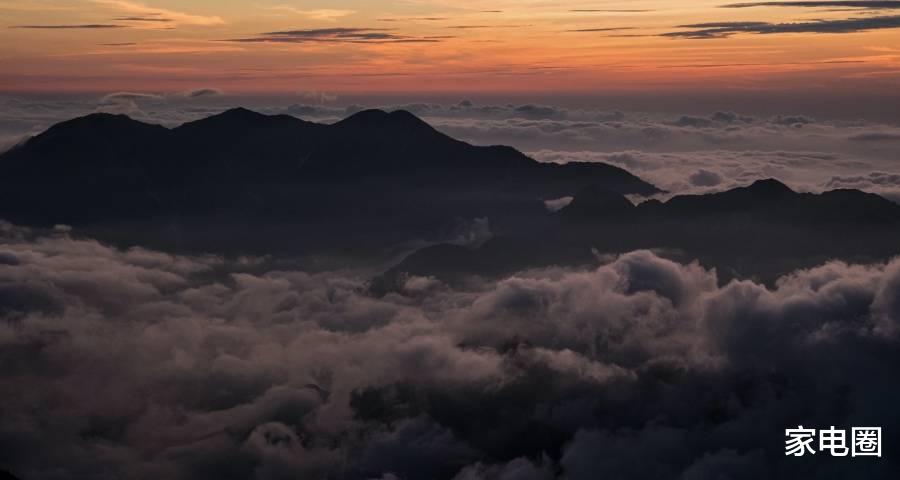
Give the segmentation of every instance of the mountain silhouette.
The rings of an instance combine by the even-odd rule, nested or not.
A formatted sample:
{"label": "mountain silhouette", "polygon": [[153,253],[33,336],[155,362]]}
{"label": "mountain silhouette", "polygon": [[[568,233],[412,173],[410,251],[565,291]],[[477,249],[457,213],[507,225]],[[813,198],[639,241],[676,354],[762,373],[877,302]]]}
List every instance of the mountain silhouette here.
{"label": "mountain silhouette", "polygon": [[[346,248],[365,248],[367,242],[386,244],[404,239],[434,237],[464,219],[488,217],[497,228],[513,230],[527,225],[526,219],[543,210],[542,201],[569,195],[591,184],[622,194],[651,195],[660,190],[622,169],[602,163],[547,164],[536,161],[508,146],[473,146],[443,134],[407,111],[364,110],[334,124],[317,124],[286,115],[264,115],[241,107],[170,129],[133,120],[127,116],[98,113],[61,123],[0,156],[0,218],[25,225],[46,226],[69,224],[128,244],[131,240],[117,227],[128,223],[134,241],[157,241],[163,246],[207,249],[214,246],[239,250],[302,249],[322,244]],[[350,242],[349,236],[365,237]]]}
{"label": "mountain silhouette", "polygon": [[[899,253],[900,206],[879,196],[855,190],[836,190],[817,194],[796,192],[773,178],[719,193],[675,196],[667,201],[634,199],[661,193],[659,189],[620,168],[600,163],[542,164],[507,146],[475,146],[449,137],[407,111],[364,110],[333,124],[319,124],[286,115],[267,115],[239,108],[172,128],[140,122],[123,115],[94,114],[60,123],[0,156],[0,218],[33,227],[73,224],[78,232],[114,243],[186,251],[313,256],[322,268],[345,265],[347,257],[384,260],[412,250],[373,283],[373,289],[384,292],[401,287],[407,275],[429,275],[460,283],[473,276],[496,276],[531,267],[595,264],[597,254],[614,254],[646,247],[683,261],[698,260],[717,269],[722,280],[744,275],[770,282],[787,271],[833,259],[877,261]],[[568,196],[574,199],[558,212],[549,212],[543,202]],[[489,227],[488,239],[464,231],[468,222]]]}
{"label": "mountain silhouette", "polygon": [[565,165],[538,163],[512,148],[498,146],[478,147],[450,138],[407,111],[386,112],[378,110],[364,110],[332,125],[311,123],[286,115],[267,116],[240,107],[171,129],[135,121],[124,115],[95,114],[58,124],[1,156],[6,186],[13,187],[24,182],[50,186],[64,186],[76,172],[100,184],[118,187],[123,182],[142,181],[143,190],[133,193],[164,192],[171,188],[199,187],[193,182],[246,184],[249,180],[281,184],[313,183],[335,175],[343,182],[358,181],[366,177],[388,176],[398,181],[408,177],[444,184],[463,179],[513,190],[532,190],[544,196],[575,193],[573,188],[595,183],[615,192],[648,195],[660,190],[619,168],[599,163],[574,163]]}
{"label": "mountain silhouette", "polygon": [[620,217],[627,216],[631,221],[654,220],[688,221],[702,219],[713,221],[718,217],[735,219],[764,221],[768,223],[787,222],[796,225],[808,225],[818,223],[893,225],[900,221],[900,206],[878,195],[850,189],[829,190],[820,194],[794,192],[791,188],[775,179],[757,180],[748,186],[711,194],[675,196],[665,203],[653,200],[634,205],[620,194],[595,186],[587,187],[576,195],[571,203],[561,211],[562,216],[583,220],[596,220],[615,216]]}
{"label": "mountain silhouette", "polygon": [[639,249],[653,249],[678,261],[700,260],[705,266],[717,268],[721,280],[750,277],[770,283],[785,273],[834,259],[865,262],[880,261],[900,253],[900,206],[877,195],[854,190],[835,190],[817,194],[796,192],[777,180],[768,179],[719,193],[676,196],[665,202],[650,200],[635,205],[622,195],[596,186],[587,187],[576,194],[570,204],[555,214],[556,223],[525,236],[498,236],[477,249],[451,245],[430,246],[412,254],[374,281],[374,291],[384,292],[400,288],[408,276],[434,276],[450,282],[462,283],[475,276],[500,276],[525,269],[559,265],[595,265],[597,254],[617,254]]}
{"label": "mountain silhouette", "polygon": [[561,215],[567,218],[578,219],[587,219],[605,216],[632,215],[635,210],[634,204],[624,196],[596,185],[591,185],[578,192],[569,204],[560,211]]}

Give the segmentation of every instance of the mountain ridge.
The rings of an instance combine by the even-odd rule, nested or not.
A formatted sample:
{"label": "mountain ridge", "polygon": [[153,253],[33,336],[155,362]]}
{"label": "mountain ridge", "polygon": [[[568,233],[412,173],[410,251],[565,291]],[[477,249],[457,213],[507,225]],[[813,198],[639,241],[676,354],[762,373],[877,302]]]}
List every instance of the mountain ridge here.
{"label": "mountain ridge", "polygon": [[[260,231],[277,226],[281,236],[303,230],[302,240],[283,239],[285,249],[321,236],[318,243],[330,246],[346,242],[353,225],[366,229],[372,243],[437,237],[459,225],[460,219],[490,218],[493,226],[502,230],[525,229],[543,209],[543,200],[567,196],[592,183],[622,194],[651,195],[662,191],[621,168],[605,164],[552,164],[539,162],[509,146],[476,146],[450,137],[407,111],[364,110],[333,124],[312,123],[289,115],[267,115],[238,107],[171,128],[136,120],[124,115],[98,113],[62,122],[0,156],[0,218],[30,226],[72,225],[109,231],[126,222],[140,222],[146,236],[161,235],[164,227],[178,233],[162,245],[183,244],[183,238],[205,238],[196,248],[218,247],[207,232],[222,231],[222,236],[235,237],[229,230],[235,224],[255,225]],[[261,249],[249,235],[244,243],[251,248]],[[365,249],[361,238],[351,248]],[[135,234],[132,243],[142,240]]]}
{"label": "mountain ridge", "polygon": [[674,196],[664,203],[654,199],[635,205],[622,195],[592,185],[577,192],[570,204],[552,215],[559,222],[532,235],[495,237],[478,248],[449,245],[430,246],[412,253],[373,281],[373,292],[381,294],[401,289],[408,276],[432,277],[460,285],[475,277],[500,277],[524,270],[552,266],[581,266],[597,263],[597,255],[615,255],[641,249],[653,250],[681,262],[699,261],[718,270],[721,280],[751,277],[771,284],[780,276],[796,269],[808,267],[836,258],[861,262],[884,261],[900,252],[900,206],[878,195],[850,189],[840,189],[817,193],[801,193],[774,179],[764,179],[745,186],[711,194]]}
{"label": "mountain ridge", "polygon": [[[900,223],[900,205],[878,195],[853,189],[834,189],[819,193],[797,192],[775,178],[759,179],[748,185],[713,193],[676,195],[663,202],[652,200],[633,205],[622,195],[593,187],[588,187],[575,195],[572,202],[560,211],[561,216],[573,219],[600,219],[613,215],[619,216],[630,215],[633,221],[642,216],[649,217],[663,217],[669,220],[685,221],[701,215],[710,216],[729,214],[738,214],[764,216],[771,221],[838,221],[855,223],[884,221]],[[597,202],[602,197],[602,203]]]}
{"label": "mountain ridge", "polygon": [[[517,162],[526,169],[562,172],[579,169],[578,175],[589,174],[593,171],[614,172],[628,185],[611,189],[635,194],[646,195],[662,192],[658,188],[615,166],[600,163],[560,165],[541,163],[510,147],[497,145],[479,146],[451,138],[406,110],[385,111],[376,109],[363,110],[333,124],[314,123],[288,115],[267,115],[241,107],[236,107],[208,117],[184,123],[172,128],[145,122],[120,114],[95,113],[58,123],[42,133],[22,142],[13,149],[0,155],[7,167],[19,156],[29,155],[35,146],[48,142],[60,134],[78,135],[88,138],[111,132],[116,135],[101,135],[108,140],[118,135],[139,133],[143,136],[155,136],[152,141],[170,145],[150,145],[147,154],[170,155],[174,152],[163,152],[168,147],[195,149],[222,154],[226,147],[251,145],[261,155],[270,155],[266,142],[279,141],[285,143],[277,145],[278,155],[289,158],[292,153],[322,153],[307,148],[317,141],[304,136],[321,136],[320,142],[330,143],[346,150],[358,143],[385,145],[411,150],[432,147],[428,142],[438,142],[443,151],[427,152],[433,156],[429,162],[416,162],[419,166],[432,167],[447,159],[442,156],[454,156],[453,161],[471,167],[466,161],[473,156],[489,157],[480,168],[488,168],[498,165],[503,169]],[[375,154],[384,152],[366,152],[361,150],[353,153]],[[97,154],[117,154],[121,152],[106,151]],[[404,166],[409,167],[413,162],[398,162]],[[385,132],[396,136],[384,138]],[[114,142],[106,147],[116,147]],[[209,144],[214,139],[218,144]]]}

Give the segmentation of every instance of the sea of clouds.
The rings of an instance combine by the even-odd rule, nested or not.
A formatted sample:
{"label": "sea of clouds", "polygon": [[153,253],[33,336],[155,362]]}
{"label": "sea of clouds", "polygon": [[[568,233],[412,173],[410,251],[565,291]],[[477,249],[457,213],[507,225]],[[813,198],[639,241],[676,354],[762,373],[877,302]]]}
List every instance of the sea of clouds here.
{"label": "sea of clouds", "polygon": [[[400,292],[377,298],[367,291],[368,271],[308,272],[273,266],[267,259],[226,259],[215,256],[181,256],[139,248],[116,250],[64,228],[42,233],[2,223],[0,235],[0,463],[24,479],[162,478],[179,479],[453,479],[457,480],[859,478],[895,478],[900,469],[900,410],[895,368],[900,364],[900,260],[874,265],[850,265],[837,261],[784,276],[773,289],[746,280],[720,285],[714,272],[695,264],[678,264],[642,250],[611,258],[587,269],[534,269],[458,291],[432,278],[409,277]],[[884,426],[884,459],[784,456],[784,429],[801,425],[813,427]]]}

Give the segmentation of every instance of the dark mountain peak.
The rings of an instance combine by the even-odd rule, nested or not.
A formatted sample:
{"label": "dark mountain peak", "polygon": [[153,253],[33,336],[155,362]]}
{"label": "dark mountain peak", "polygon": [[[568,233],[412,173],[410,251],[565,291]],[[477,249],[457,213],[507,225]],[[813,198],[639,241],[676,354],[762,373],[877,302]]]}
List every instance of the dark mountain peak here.
{"label": "dark mountain peak", "polygon": [[69,124],[101,123],[137,121],[124,114],[117,114],[102,112],[96,112],[94,113],[88,114],[81,117],[78,117],[68,121],[60,122],[57,126]]}
{"label": "dark mountain peak", "polygon": [[624,196],[600,185],[590,185],[577,193],[570,204],[561,210],[560,214],[567,218],[585,218],[600,217],[626,214],[634,209],[634,204]]}
{"label": "dark mountain peak", "polygon": [[782,196],[796,194],[793,190],[785,184],[773,178],[756,180],[750,185],[743,188],[747,191],[755,194],[767,196]]}
{"label": "dark mountain peak", "polygon": [[716,193],[697,195],[683,195],[675,196],[665,203],[666,209],[670,211],[680,211],[684,213],[706,213],[745,210],[763,208],[769,208],[773,202],[789,202],[801,196],[779,180],[771,179],[755,180],[751,185]]}
{"label": "dark mountain peak", "polygon": [[193,131],[204,129],[209,129],[219,135],[234,133],[234,131],[239,130],[296,124],[306,124],[310,123],[288,115],[268,115],[241,107],[226,110],[215,115],[198,120],[186,123],[175,129],[176,132]]}
{"label": "dark mountain peak", "polygon": [[367,125],[376,124],[385,122],[390,113],[380,109],[367,109],[359,111],[348,116],[342,120],[338,121],[335,125]]}
{"label": "dark mountain peak", "polygon": [[363,128],[371,130],[382,130],[389,129],[420,133],[425,132],[434,132],[435,130],[429,124],[410,112],[405,110],[398,110],[390,112],[378,109],[371,109],[358,112],[335,124],[336,126],[346,128]]}
{"label": "dark mountain peak", "polygon": [[243,107],[236,107],[224,111],[217,116],[224,118],[241,119],[257,119],[262,118],[267,116],[265,115]]}
{"label": "dark mountain peak", "polygon": [[59,123],[48,129],[45,134],[57,133],[66,131],[98,129],[111,130],[135,129],[156,130],[164,130],[163,126],[145,123],[134,119],[124,114],[115,114],[98,112],[90,114]]}
{"label": "dark mountain peak", "polygon": [[79,155],[103,155],[103,151],[111,145],[118,145],[136,142],[151,141],[165,135],[169,131],[165,127],[135,120],[124,114],[94,113],[59,123],[19,145],[7,153],[11,155],[36,155],[35,163],[58,155],[73,158]]}

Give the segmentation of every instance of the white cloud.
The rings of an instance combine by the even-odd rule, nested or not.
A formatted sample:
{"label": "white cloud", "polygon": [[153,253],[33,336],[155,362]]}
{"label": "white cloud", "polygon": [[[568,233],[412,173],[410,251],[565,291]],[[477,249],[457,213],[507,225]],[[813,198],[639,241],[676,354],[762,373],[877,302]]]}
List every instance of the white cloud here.
{"label": "white cloud", "polygon": [[288,5],[277,5],[270,8],[287,12],[302,16],[308,19],[316,21],[333,22],[347,16],[353,15],[357,11],[342,9],[303,9]]}
{"label": "white cloud", "polygon": [[221,25],[226,22],[219,16],[209,16],[193,14],[167,9],[151,7],[144,4],[125,0],[91,0],[95,3],[109,7],[119,12],[127,14],[135,15],[158,16],[169,19],[176,24],[188,25],[209,26]]}

